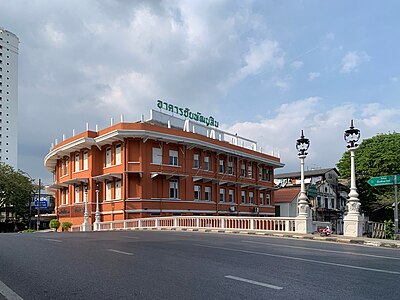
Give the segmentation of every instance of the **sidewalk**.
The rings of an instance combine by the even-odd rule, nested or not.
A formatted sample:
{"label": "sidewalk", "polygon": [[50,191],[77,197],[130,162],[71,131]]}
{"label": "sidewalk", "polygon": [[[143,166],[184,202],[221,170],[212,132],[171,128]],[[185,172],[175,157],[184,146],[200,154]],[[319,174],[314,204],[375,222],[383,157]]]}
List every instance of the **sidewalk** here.
{"label": "sidewalk", "polygon": [[321,241],[341,243],[348,244],[354,244],[368,246],[383,247],[396,249],[400,249],[400,240],[396,240],[376,239],[365,237],[349,237],[341,235],[321,236],[318,234],[303,234],[287,232],[283,233],[271,232],[265,232],[245,230],[228,230],[206,229],[202,229],[168,228],[161,228],[161,230],[173,230],[188,231],[209,232],[216,233],[239,234],[259,235],[264,236],[279,237],[299,239],[303,239]]}

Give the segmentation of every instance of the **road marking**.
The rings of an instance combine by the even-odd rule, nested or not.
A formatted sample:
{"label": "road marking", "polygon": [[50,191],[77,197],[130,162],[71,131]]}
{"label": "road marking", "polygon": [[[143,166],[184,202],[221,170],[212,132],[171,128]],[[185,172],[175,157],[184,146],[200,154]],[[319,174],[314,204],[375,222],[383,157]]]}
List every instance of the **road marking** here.
{"label": "road marking", "polygon": [[0,294],[1,294],[8,300],[22,300],[24,299],[17,294],[5,284],[0,280]]}
{"label": "road marking", "polygon": [[223,277],[231,279],[248,283],[265,287],[273,289],[280,290],[284,288],[282,287],[276,286],[265,283],[260,282],[247,279],[239,277],[228,275]]}
{"label": "road marking", "polygon": [[45,240],[56,242],[63,242],[61,240],[53,239],[47,239]]}
{"label": "road marking", "polygon": [[263,242],[251,241],[244,240],[241,242],[249,243],[260,244],[276,246],[283,247],[301,249],[317,251],[324,252],[328,252],[344,254],[348,254],[360,256],[364,256],[378,258],[383,258],[387,259],[400,260],[400,258],[394,257],[376,255],[368,254],[357,253],[353,252],[343,251],[334,250],[318,249],[306,247],[297,246],[285,245],[270,243]]}
{"label": "road marking", "polygon": [[130,253],[118,250],[112,249],[107,249],[108,251],[117,253],[131,256],[135,254],[131,253]]}
{"label": "road marking", "polygon": [[121,236],[124,238],[135,239],[139,239],[139,237],[131,236]]}
{"label": "road marking", "polygon": [[400,275],[400,272],[370,268],[364,267],[334,263],[315,260],[301,258],[289,256],[279,255],[267,253],[251,251],[231,248],[221,247],[211,246],[199,244],[194,244],[192,245],[203,247],[216,249],[225,250],[243,253],[244,253],[267,256],[294,260],[314,263],[335,266],[349,268],[370,271],[391,274]]}

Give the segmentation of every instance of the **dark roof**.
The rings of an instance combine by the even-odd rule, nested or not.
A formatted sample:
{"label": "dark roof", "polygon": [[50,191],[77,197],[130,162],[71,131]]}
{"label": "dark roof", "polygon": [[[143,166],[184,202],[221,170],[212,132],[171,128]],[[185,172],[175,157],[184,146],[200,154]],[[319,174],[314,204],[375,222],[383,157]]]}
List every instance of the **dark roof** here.
{"label": "dark roof", "polygon": [[[323,175],[332,170],[334,170],[339,176],[339,173],[337,169],[335,168],[323,168],[325,169],[309,170],[304,172],[305,177],[307,177]],[[274,177],[276,179],[295,178],[300,178],[301,176],[300,172],[289,172],[291,173],[287,173],[275,174]]]}
{"label": "dark roof", "polygon": [[274,197],[275,203],[289,203],[293,201],[298,195],[300,192],[301,188],[299,187],[291,187],[289,188],[282,188],[274,192]]}

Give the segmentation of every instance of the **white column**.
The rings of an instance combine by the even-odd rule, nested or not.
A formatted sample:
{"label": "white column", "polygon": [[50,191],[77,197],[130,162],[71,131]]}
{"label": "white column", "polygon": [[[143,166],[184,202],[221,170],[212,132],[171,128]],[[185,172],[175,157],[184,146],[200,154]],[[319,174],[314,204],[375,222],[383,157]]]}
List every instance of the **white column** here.
{"label": "white column", "polygon": [[305,191],[304,172],[304,162],[306,155],[299,155],[301,167],[301,189],[300,194],[298,197],[298,215],[296,218],[296,232],[301,233],[311,233],[313,232],[312,225],[312,221],[310,215],[310,210],[309,205],[308,198]]}
{"label": "white column", "polygon": [[359,194],[358,195],[356,185],[355,166],[355,147],[350,148],[351,164],[351,181],[349,197],[347,204],[348,212],[344,219],[344,236],[358,237],[362,236],[364,219],[360,214],[360,202],[358,198]]}
{"label": "white column", "polygon": [[97,231],[100,229],[99,224],[101,221],[99,207],[99,190],[96,186],[96,211],[95,215],[94,230]]}
{"label": "white column", "polygon": [[88,206],[88,196],[87,187],[85,187],[85,191],[84,193],[85,197],[84,202],[84,221],[82,225],[82,231],[90,231],[92,230],[91,225],[89,221]]}

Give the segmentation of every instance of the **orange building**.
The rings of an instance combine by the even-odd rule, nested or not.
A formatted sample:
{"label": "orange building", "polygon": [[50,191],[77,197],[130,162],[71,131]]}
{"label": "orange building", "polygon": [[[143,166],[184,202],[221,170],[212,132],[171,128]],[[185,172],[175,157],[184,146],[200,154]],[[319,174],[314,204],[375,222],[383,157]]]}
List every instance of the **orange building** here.
{"label": "orange building", "polygon": [[88,130],[56,144],[46,156],[44,161],[46,168],[54,174],[54,183],[47,189],[53,191],[56,199],[56,213],[61,222],[68,221],[75,225],[80,225],[84,222],[85,202],[90,225],[95,222],[97,213],[97,221],[110,221],[155,216],[188,215],[209,215],[274,216],[275,211],[273,193],[274,169],[283,166],[279,158],[256,151],[257,147],[255,142],[227,133],[215,128],[152,110],[150,120],[133,123],[122,122],[97,132]]}

